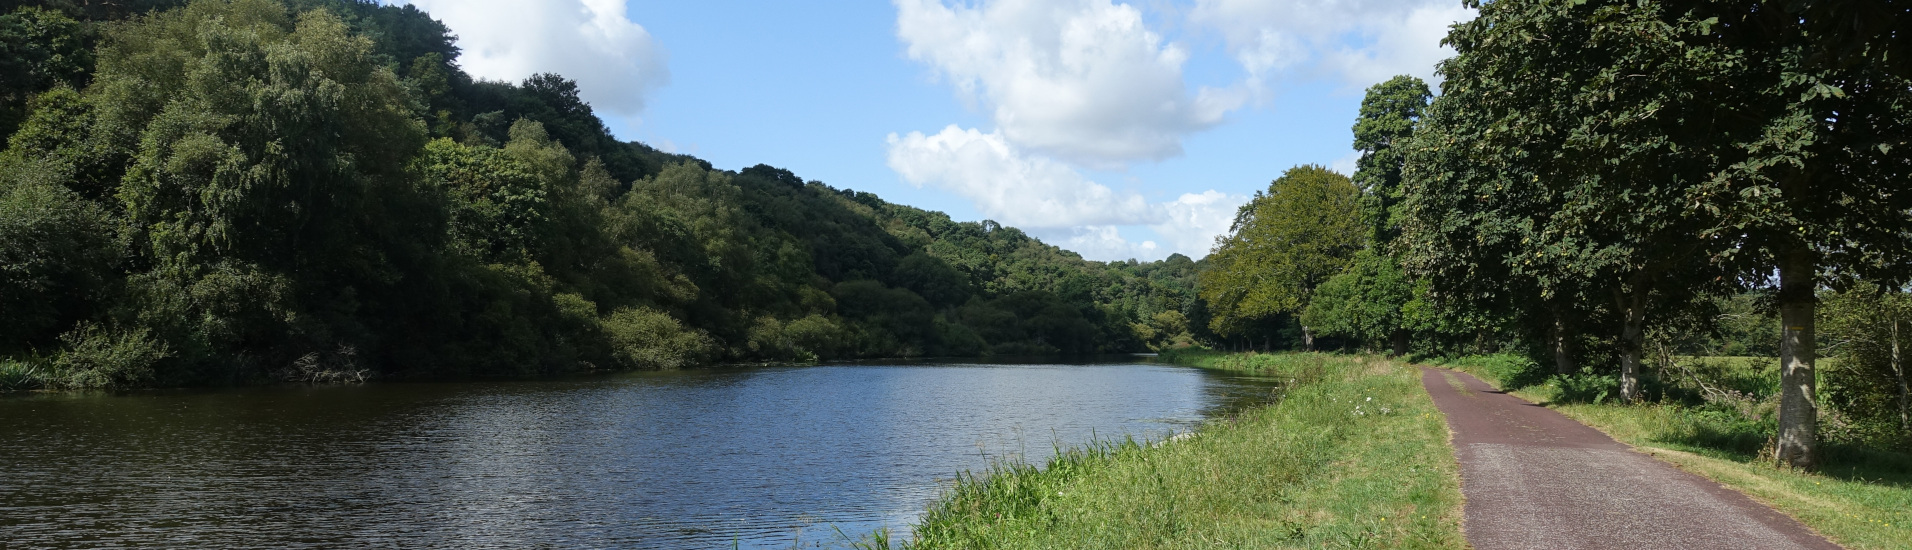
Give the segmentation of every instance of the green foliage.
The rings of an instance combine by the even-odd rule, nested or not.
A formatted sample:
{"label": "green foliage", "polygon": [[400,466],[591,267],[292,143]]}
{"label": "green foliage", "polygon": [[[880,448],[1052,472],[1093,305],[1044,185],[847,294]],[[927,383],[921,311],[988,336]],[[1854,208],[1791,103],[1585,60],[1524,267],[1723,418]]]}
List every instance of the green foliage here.
{"label": "green foliage", "polygon": [[1861,283],[1848,290],[1828,296],[1821,311],[1825,348],[1839,359],[1825,371],[1825,400],[1852,422],[1849,437],[1883,448],[1912,452],[1912,384],[1909,380],[1907,360],[1912,357],[1912,297],[1901,291],[1888,291],[1869,283]]}
{"label": "green foliage", "polygon": [[1197,345],[1189,330],[1189,321],[1183,313],[1171,310],[1158,312],[1143,322],[1135,323],[1132,328],[1135,336],[1151,350],[1159,351],[1180,348],[1185,348]]}
{"label": "green foliage", "polygon": [[1353,128],[1355,149],[1362,152],[1351,180],[1363,190],[1362,209],[1371,226],[1370,240],[1378,246],[1386,246],[1399,236],[1398,205],[1401,199],[1402,172],[1405,162],[1402,146],[1411,137],[1432,96],[1425,82],[1415,77],[1402,75],[1371,87],[1367,91],[1362,103],[1359,116]]}
{"label": "green foliage", "polygon": [[0,392],[9,392],[35,390],[48,386],[49,373],[39,363],[6,359],[0,359]]}
{"label": "green foliage", "polygon": [[442,137],[427,144],[416,162],[418,170],[443,188],[450,201],[450,226],[452,243],[464,253],[486,261],[524,260],[539,244],[538,234],[544,229],[549,208],[546,184],[526,162],[495,147],[461,145]]}
{"label": "green foliage", "polygon": [[968,276],[955,269],[943,260],[919,251],[900,260],[892,278],[897,284],[916,293],[936,306],[947,307],[962,304],[970,295]]}
{"label": "green foliage", "polygon": [[1414,297],[1412,282],[1389,257],[1377,254],[1371,248],[1357,253],[1347,270],[1329,279],[1320,285],[1300,317],[1301,322],[1327,336],[1348,338],[1372,348],[1390,344],[1398,337],[1405,337],[1408,326],[1403,310]]}
{"label": "green foliage", "polygon": [[92,68],[92,29],[60,12],[31,6],[21,6],[8,13],[0,13],[0,136],[10,136],[27,114],[28,99],[57,86],[83,87]]}
{"label": "green foliage", "polygon": [[1310,165],[1291,168],[1239,211],[1228,235],[1221,238],[1200,278],[1201,296],[1216,313],[1210,327],[1223,335],[1240,331],[1240,322],[1300,311],[1318,285],[1340,272],[1367,239],[1357,215],[1359,191],[1346,177],[1319,166]]}
{"label": "green foliage", "polygon": [[675,369],[696,365],[711,352],[711,345],[706,337],[694,330],[688,330],[666,313],[639,308],[626,308],[614,312],[603,320],[603,330],[608,334],[612,347],[612,357],[619,367],[629,369]]}
{"label": "green foliage", "polygon": [[142,2],[70,8],[97,37],[89,70],[28,100],[32,111],[0,157],[0,237],[0,286],[0,357],[66,351],[113,338],[58,339],[82,326],[120,327],[164,347],[168,359],[84,384],[98,386],[354,381],[369,377],[527,376],[595,369],[677,368],[720,361],[798,361],[894,355],[1119,352],[1190,343],[1206,336],[1207,308],[1194,296],[1199,263],[1178,255],[1162,263],[1092,262],[993,222],[965,223],[761,165],[734,172],[612,138],[569,80],[545,73],[517,83],[474,81],[459,69],[449,30],[416,8],[337,0],[201,0],[179,6]]}
{"label": "green foliage", "polygon": [[51,344],[52,337],[79,320],[88,318],[108,297],[118,258],[113,221],[105,209],[50,181],[48,162],[21,162],[18,158],[0,162],[0,353],[24,351],[22,347]]}
{"label": "green foliage", "polygon": [[66,347],[55,359],[53,365],[62,386],[83,389],[116,389],[138,387],[148,384],[154,379],[156,365],[174,354],[165,344],[156,340],[144,329],[108,329],[94,324],[85,324],[60,337]]}

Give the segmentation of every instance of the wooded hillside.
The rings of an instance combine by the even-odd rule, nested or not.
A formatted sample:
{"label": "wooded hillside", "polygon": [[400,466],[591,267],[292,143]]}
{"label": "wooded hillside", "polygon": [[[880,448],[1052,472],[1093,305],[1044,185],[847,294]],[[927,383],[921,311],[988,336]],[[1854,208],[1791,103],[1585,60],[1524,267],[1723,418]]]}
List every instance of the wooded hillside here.
{"label": "wooded hillside", "polygon": [[1159,263],[1095,263],[992,222],[965,222],[761,165],[733,171],[612,137],[569,79],[546,73],[515,83],[474,80],[461,71],[448,29],[417,9],[343,0],[93,3],[31,2],[0,15],[6,58],[1,124],[9,136],[0,170],[0,354],[44,384],[71,387],[132,387],[397,377],[532,375],[605,369],[671,368],[728,361],[798,361],[861,357],[1118,352],[1189,342],[1195,263],[1180,255]]}

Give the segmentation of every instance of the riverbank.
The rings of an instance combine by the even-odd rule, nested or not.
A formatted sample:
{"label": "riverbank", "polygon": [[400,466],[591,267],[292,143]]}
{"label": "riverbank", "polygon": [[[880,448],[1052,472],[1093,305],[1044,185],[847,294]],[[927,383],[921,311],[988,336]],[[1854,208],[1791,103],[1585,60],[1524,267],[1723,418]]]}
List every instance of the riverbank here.
{"label": "riverbank", "polygon": [[1525,400],[1547,406],[1662,461],[1740,491],[1791,516],[1835,542],[1849,548],[1897,549],[1912,545],[1912,455],[1832,444],[1825,447],[1821,471],[1805,472],[1774,467],[1766,441],[1769,437],[1770,405],[1755,401],[1745,403],[1743,412],[1721,405],[1697,407],[1668,402],[1621,405],[1607,399],[1577,399],[1571,381],[1528,375],[1506,361],[1484,356],[1442,362],[1444,366],[1464,371]]}
{"label": "riverbank", "polygon": [[1460,491],[1444,420],[1420,386],[1418,369],[1382,358],[1302,354],[1175,353],[1159,359],[1176,364],[1247,373],[1285,380],[1280,400],[1207,425],[1193,435],[1154,445],[1128,441],[1066,451],[1041,469],[1025,464],[1002,464],[982,475],[966,477],[926,514],[916,529],[912,548],[1213,547],[1305,547],[1462,548]]}

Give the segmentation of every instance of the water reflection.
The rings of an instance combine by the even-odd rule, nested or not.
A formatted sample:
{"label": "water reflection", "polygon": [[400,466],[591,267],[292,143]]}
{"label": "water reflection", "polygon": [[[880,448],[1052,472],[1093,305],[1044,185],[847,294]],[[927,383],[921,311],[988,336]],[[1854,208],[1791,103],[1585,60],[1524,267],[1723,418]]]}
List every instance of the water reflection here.
{"label": "water reflection", "polygon": [[41,396],[0,400],[0,527],[9,546],[321,547],[368,546],[487,548],[546,547],[787,547],[841,544],[834,530],[860,534],[882,526],[906,527],[959,471],[981,469],[993,458],[1048,459],[1055,445],[1080,445],[1095,436],[1157,439],[1268,394],[1261,382],[1187,369],[1132,365],[850,365],[643,374],[543,382],[378,385],[352,388],[239,390],[107,397]]}

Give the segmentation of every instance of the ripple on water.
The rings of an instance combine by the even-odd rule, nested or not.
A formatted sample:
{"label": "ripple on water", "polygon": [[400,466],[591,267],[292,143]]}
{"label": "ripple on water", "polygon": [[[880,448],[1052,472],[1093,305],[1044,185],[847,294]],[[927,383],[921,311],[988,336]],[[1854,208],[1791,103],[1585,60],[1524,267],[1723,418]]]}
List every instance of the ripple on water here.
{"label": "ripple on water", "polygon": [[256,548],[379,546],[463,548],[572,547],[765,547],[841,543],[835,532],[862,534],[883,526],[904,530],[960,471],[982,469],[993,459],[1047,460],[1053,448],[1128,436],[1155,440],[1268,394],[1263,382],[1161,365],[1098,365],[850,365],[654,373],[534,382],[378,385],[340,388],[259,389],[104,396],[42,396],[0,399],[0,526],[10,546],[83,548],[132,546]]}

